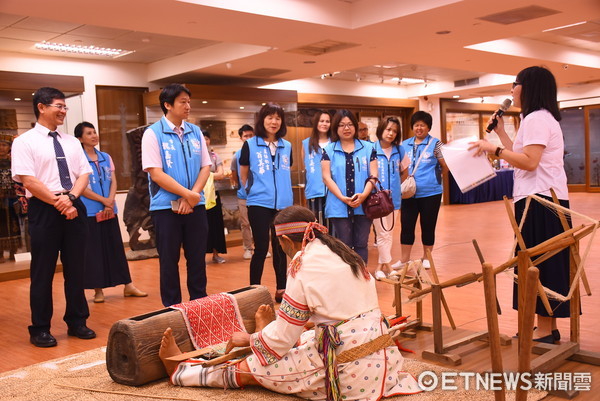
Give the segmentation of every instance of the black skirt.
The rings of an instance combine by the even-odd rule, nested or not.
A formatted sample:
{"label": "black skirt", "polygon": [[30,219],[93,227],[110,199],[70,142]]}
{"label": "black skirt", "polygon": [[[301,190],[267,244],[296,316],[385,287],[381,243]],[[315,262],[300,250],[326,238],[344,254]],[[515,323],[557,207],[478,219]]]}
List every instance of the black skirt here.
{"label": "black skirt", "polygon": [[212,208],[206,211],[208,224],[208,231],[206,251],[207,254],[212,254],[215,249],[217,253],[226,254],[227,252],[225,234],[221,199],[218,190],[216,193],[216,205]]}
{"label": "black skirt", "polygon": [[131,282],[131,278],[123,244],[117,216],[114,218],[101,222],[97,222],[95,217],[88,217],[88,225],[89,229],[85,263],[85,275],[84,288],[89,289],[113,287],[122,284],[127,284]]}
{"label": "black skirt", "polygon": [[[531,200],[526,219],[521,232],[527,248],[537,245],[565,231],[558,217],[555,212],[539,202]],[[544,287],[566,296],[570,288],[570,252],[568,247],[546,261],[538,265],[540,282]],[[570,301],[562,302],[549,298],[550,305],[553,312],[553,317],[562,318],[570,316]],[[515,216],[518,224],[524,212],[526,200],[525,198],[515,202]],[[536,315],[550,317],[538,295],[536,303]],[[513,308],[518,310],[518,287],[515,282],[513,290]],[[569,200],[560,200],[561,206],[569,208]],[[551,199],[538,194],[538,196],[551,201]],[[516,266],[514,274],[518,274]]]}

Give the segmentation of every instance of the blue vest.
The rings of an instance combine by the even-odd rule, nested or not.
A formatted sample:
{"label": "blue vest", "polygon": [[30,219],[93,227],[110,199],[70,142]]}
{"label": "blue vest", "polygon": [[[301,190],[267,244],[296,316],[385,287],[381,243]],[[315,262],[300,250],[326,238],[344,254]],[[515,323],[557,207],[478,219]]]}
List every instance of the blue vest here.
{"label": "blue vest", "polygon": [[259,206],[271,209],[281,210],[293,204],[293,197],[290,168],[292,148],[290,142],[280,137],[274,159],[271,155],[270,149],[262,137],[256,136],[246,141],[249,147],[249,169],[252,175],[253,181],[251,186],[247,186],[246,190],[247,194],[247,206]]}
{"label": "blue vest", "polygon": [[375,142],[375,148],[377,153],[378,169],[378,177],[384,189],[388,189],[391,190],[393,203],[396,210],[401,208],[401,190],[400,186],[401,180],[400,174],[401,176],[400,164],[405,154],[404,149],[400,146],[392,145],[391,149],[392,151],[389,160],[387,157],[381,146],[380,141]]}
{"label": "blue vest", "polygon": [[402,142],[402,146],[408,155],[411,163],[408,169],[409,175],[413,174],[413,170],[419,158],[429,143],[431,143],[422,158],[414,176],[417,188],[415,198],[421,198],[440,194],[443,192],[441,174],[441,166],[434,154],[435,147],[439,139],[433,137],[429,134],[421,143],[415,146],[415,137],[412,137]]}
{"label": "blue vest", "polygon": [[[186,122],[184,124],[184,133],[181,141],[178,136],[168,125],[165,116],[148,128],[153,131],[156,136],[161,154],[163,167],[162,168],[164,172],[176,180],[179,184],[188,189],[191,189],[197,180],[202,164],[201,132],[197,126]],[[159,210],[171,209],[171,201],[179,199],[179,195],[166,191],[153,181],[148,173],[150,198],[150,211]],[[193,206],[202,205],[205,203],[203,191],[200,202]]]}
{"label": "blue vest", "polygon": [[322,197],[324,197],[327,189],[323,181],[322,176],[321,162],[322,154],[322,148],[319,146],[317,153],[309,149],[309,145],[310,137],[303,140],[302,144],[304,152],[304,163],[306,180],[305,185],[305,193],[306,199],[312,199]]}
{"label": "blue vest", "polygon": [[[354,163],[354,193],[362,193],[364,189],[365,183],[370,174],[370,159],[373,149],[373,143],[355,139],[355,148],[352,154],[352,159]],[[346,196],[346,157],[339,140],[326,145],[325,150],[330,160],[331,177],[338,187],[343,195]],[[325,218],[345,218],[349,217],[348,210],[349,206],[336,197],[333,193],[327,192],[325,208]],[[362,205],[353,210],[354,215],[364,215]]]}
{"label": "blue vest", "polygon": [[[92,174],[89,175],[89,181],[88,188],[97,194],[105,197],[109,196],[112,179],[112,174],[109,154],[95,150],[97,156],[98,164],[91,160],[85,151],[84,151],[92,169]],[[80,198],[86,207],[88,217],[93,217],[97,213],[104,210],[104,205],[100,202],[88,198],[82,195]],[[118,212],[115,203],[114,210],[115,215]]]}

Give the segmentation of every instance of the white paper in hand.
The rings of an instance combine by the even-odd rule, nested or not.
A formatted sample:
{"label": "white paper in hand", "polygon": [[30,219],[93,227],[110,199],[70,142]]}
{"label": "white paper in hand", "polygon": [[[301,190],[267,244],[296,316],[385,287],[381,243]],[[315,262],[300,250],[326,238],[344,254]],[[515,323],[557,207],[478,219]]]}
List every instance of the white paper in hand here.
{"label": "white paper in hand", "polygon": [[474,156],[474,150],[468,151],[469,142],[475,142],[479,138],[472,136],[453,141],[443,146],[442,151],[443,156],[456,182],[462,193],[464,193],[489,180],[495,177],[496,173],[485,155]]}

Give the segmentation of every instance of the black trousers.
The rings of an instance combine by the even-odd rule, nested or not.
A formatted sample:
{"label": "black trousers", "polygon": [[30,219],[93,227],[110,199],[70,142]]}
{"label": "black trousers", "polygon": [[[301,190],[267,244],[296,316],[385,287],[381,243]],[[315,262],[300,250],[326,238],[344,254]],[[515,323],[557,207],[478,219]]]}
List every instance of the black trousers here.
{"label": "black trousers", "polygon": [[164,306],[169,306],[182,302],[179,269],[180,252],[182,244],[187,266],[187,284],[190,300],[207,296],[206,289],[207,282],[205,257],[208,227],[205,207],[201,205],[194,208],[191,214],[183,215],[175,213],[169,209],[165,210],[152,211],[151,215],[155,228],[157,249],[159,254],[161,299]]}
{"label": "black trousers", "polygon": [[401,244],[408,245],[413,245],[415,240],[415,230],[417,219],[420,215],[421,236],[422,244],[426,246],[433,246],[435,242],[435,231],[438,215],[440,208],[442,194],[427,197],[403,199],[401,206]]}
{"label": "black trousers", "polygon": [[73,204],[78,212],[78,217],[69,221],[51,205],[33,197],[29,201],[28,219],[31,242],[31,255],[30,274],[31,278],[30,293],[30,305],[32,317],[32,324],[29,328],[30,335],[35,335],[43,331],[49,331],[53,314],[52,285],[59,251],[63,268],[64,288],[66,303],[66,310],[63,318],[69,327],[75,328],[86,323],[89,313],[88,305],[84,293],[84,264],[88,230],[87,225],[86,208],[79,198]]}
{"label": "black trousers", "polygon": [[250,284],[261,284],[261,280],[264,267],[264,264],[269,245],[269,236],[270,234],[273,254],[273,265],[276,276],[277,289],[282,290],[286,288],[286,282],[287,264],[286,255],[282,249],[277,238],[273,224],[274,218],[278,211],[274,209],[271,209],[258,206],[248,206],[248,218],[252,231],[255,245],[255,249],[250,264]]}

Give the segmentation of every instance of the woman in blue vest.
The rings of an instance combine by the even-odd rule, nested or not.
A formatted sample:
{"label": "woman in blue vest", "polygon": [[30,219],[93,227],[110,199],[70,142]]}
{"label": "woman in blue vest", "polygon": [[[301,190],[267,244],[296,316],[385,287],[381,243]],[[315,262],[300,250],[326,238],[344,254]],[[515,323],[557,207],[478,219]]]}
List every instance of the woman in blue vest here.
{"label": "woman in blue vest", "polygon": [[[278,242],[272,222],[277,212],[293,204],[293,198],[291,178],[292,154],[291,143],[283,138],[287,132],[283,107],[273,103],[267,103],[261,109],[258,114],[255,125],[255,136],[247,140],[243,145],[239,160],[239,166],[240,176],[247,193],[248,216],[254,238],[255,248],[250,264],[250,284],[260,284],[265,260],[268,250],[270,239],[273,253],[273,264],[276,276],[277,286],[275,301],[281,302],[286,286],[286,277],[287,265],[286,256]],[[252,175],[252,184],[248,183],[249,171]]]}
{"label": "woman in blue vest", "polygon": [[375,144],[375,149],[377,153],[378,171],[378,177],[383,188],[391,191],[394,207],[394,211],[387,216],[380,219],[375,219],[373,222],[377,238],[378,264],[375,274],[375,279],[381,279],[391,272],[390,264],[392,259],[391,253],[394,223],[401,205],[401,192],[400,187],[402,170],[407,164],[407,159],[405,156],[405,150],[400,146],[401,138],[401,121],[396,117],[389,117],[382,120],[378,126],[376,133],[378,140]]}
{"label": "woman in blue vest", "polygon": [[85,262],[85,289],[95,289],[94,303],[104,302],[103,288],[124,284],[124,296],[144,297],[148,294],[141,291],[133,285],[130,274],[118,221],[115,199],[117,185],[114,173],[114,165],[110,156],[106,153],[98,151],[95,147],[99,143],[98,135],[93,125],[88,122],[82,122],[74,128],[75,137],[79,138],[92,169],[92,173],[89,177],[89,185],[82,194],[81,198],[87,209],[89,236]]}
{"label": "woman in blue vest", "polygon": [[[410,162],[409,168],[403,172],[403,179],[410,174],[414,176],[417,189],[414,197],[402,200],[401,213],[401,262],[393,267],[399,267],[410,260],[411,251],[415,240],[415,229],[417,219],[420,215],[421,237],[423,248],[422,258],[424,267],[429,269],[429,263],[427,257],[427,250],[432,251],[435,240],[435,229],[442,196],[442,174],[448,171],[441,152],[442,142],[428,134],[432,126],[432,117],[428,112],[418,111],[411,116],[411,125],[414,136],[402,142],[403,147],[408,155]],[[417,163],[418,163],[416,173],[414,170]]]}
{"label": "woman in blue vest", "polygon": [[333,229],[334,235],[361,256],[366,263],[368,259],[367,243],[371,225],[371,220],[366,217],[361,206],[373,188],[373,183],[365,181],[371,176],[377,176],[377,158],[373,143],[358,139],[358,122],[353,113],[348,110],[339,110],[333,117],[331,143],[324,148],[321,162],[323,179],[329,191],[326,196],[325,217],[330,219]]}
{"label": "woman in blue vest", "polygon": [[305,175],[305,194],[308,208],[316,215],[319,223],[330,228],[329,224],[324,215],[325,211],[325,202],[326,188],[322,176],[321,165],[322,149],[330,143],[331,131],[331,115],[326,111],[322,110],[315,113],[312,132],[310,136],[302,141],[302,159],[304,163]]}

